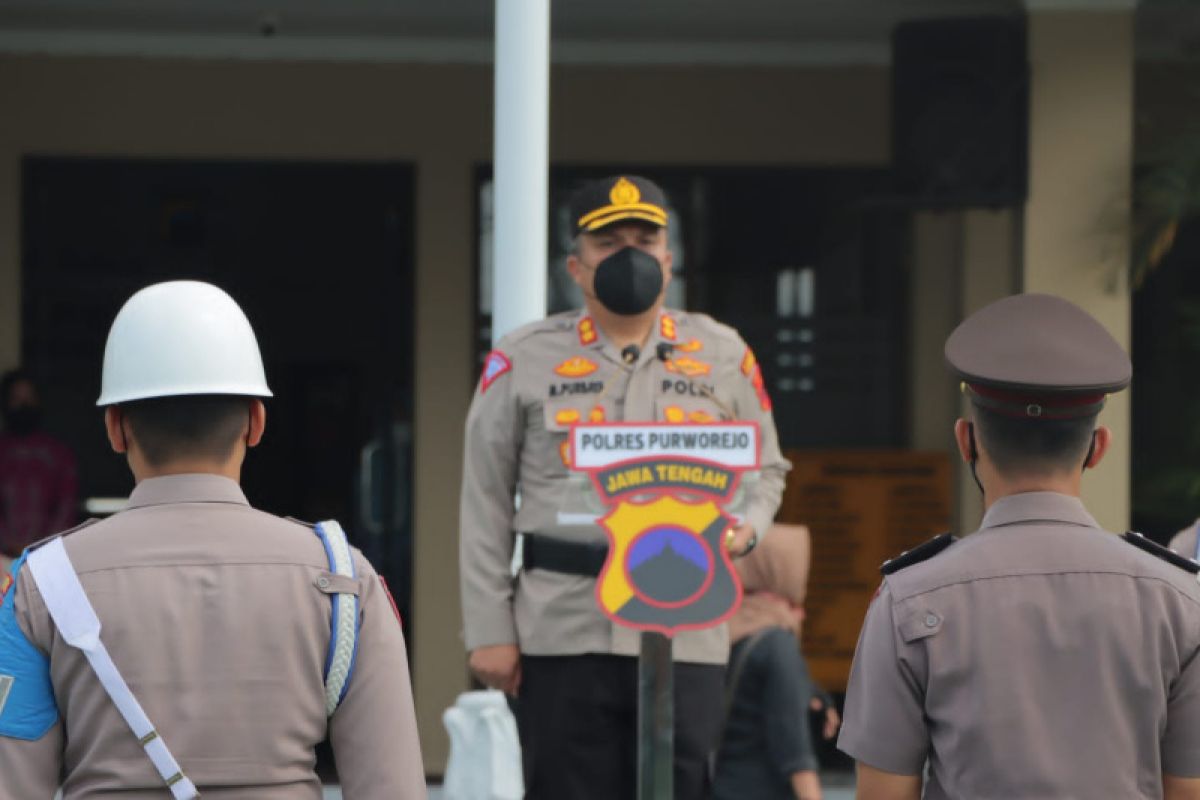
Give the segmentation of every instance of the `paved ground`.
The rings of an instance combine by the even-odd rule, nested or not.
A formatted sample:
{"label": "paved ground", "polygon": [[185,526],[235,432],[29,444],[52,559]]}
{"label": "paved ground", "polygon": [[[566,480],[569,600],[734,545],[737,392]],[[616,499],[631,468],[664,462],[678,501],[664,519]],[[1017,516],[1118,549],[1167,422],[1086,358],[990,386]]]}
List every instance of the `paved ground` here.
{"label": "paved ground", "polygon": [[[850,774],[833,773],[823,776],[824,792],[823,800],[854,800],[853,778]],[[327,787],[325,791],[325,800],[341,800],[341,792],[335,787]],[[445,800],[440,787],[431,786],[429,790],[429,800]]]}

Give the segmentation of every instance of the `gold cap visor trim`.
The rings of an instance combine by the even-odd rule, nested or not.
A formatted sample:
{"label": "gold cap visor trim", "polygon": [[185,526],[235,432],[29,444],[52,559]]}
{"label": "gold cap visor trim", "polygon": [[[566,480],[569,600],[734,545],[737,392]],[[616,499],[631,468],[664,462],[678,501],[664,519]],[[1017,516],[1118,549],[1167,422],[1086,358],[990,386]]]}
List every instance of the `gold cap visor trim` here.
{"label": "gold cap visor trim", "polygon": [[622,211],[595,220],[585,226],[581,225],[583,232],[591,232],[623,219],[635,219],[650,222],[661,227],[666,227],[667,221],[665,215],[658,215],[635,211]]}
{"label": "gold cap visor trim", "polygon": [[605,218],[611,215],[624,213],[629,215],[639,212],[648,216],[642,218],[649,218],[654,217],[660,220],[659,224],[666,226],[667,218],[667,211],[661,207],[653,204],[641,203],[609,205],[595,210],[579,218],[577,225],[582,228],[589,229],[596,227],[593,223],[600,218]]}

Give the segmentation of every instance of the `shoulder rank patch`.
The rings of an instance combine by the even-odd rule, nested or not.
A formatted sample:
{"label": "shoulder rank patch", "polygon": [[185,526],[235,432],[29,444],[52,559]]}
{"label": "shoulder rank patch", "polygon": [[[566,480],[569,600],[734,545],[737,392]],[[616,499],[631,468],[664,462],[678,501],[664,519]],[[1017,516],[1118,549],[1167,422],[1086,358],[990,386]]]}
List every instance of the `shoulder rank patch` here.
{"label": "shoulder rank patch", "polygon": [[577,327],[579,340],[580,344],[586,346],[594,344],[598,338],[598,334],[596,330],[594,321],[588,316],[580,318]]}
{"label": "shoulder rank patch", "polygon": [[663,314],[660,319],[660,334],[662,338],[668,341],[675,341],[677,337],[677,322],[670,314]]}
{"label": "shoulder rank patch", "polygon": [[675,373],[683,374],[689,377],[697,377],[709,375],[712,370],[711,365],[707,363],[691,357],[685,356],[679,358],[666,360],[665,364],[668,371]]}
{"label": "shoulder rank patch", "polygon": [[578,378],[587,376],[597,371],[598,365],[594,362],[582,356],[577,356],[567,360],[555,367],[554,372],[561,376],[569,378]]}
{"label": "shoulder rank patch", "polygon": [[909,566],[925,561],[942,552],[956,541],[956,537],[949,533],[943,533],[918,546],[907,551],[896,557],[885,562],[880,568],[880,572],[885,575],[890,575]]}
{"label": "shoulder rank patch", "polygon": [[698,338],[693,338],[688,341],[680,343],[675,346],[676,351],[684,353],[695,353],[701,351],[703,348],[703,344]]}
{"label": "shoulder rank patch", "polygon": [[485,357],[480,383],[480,394],[485,393],[496,380],[512,369],[512,362],[502,351],[494,350]]}
{"label": "shoulder rank patch", "polygon": [[1200,574],[1200,563],[1180,555],[1137,532],[1127,532],[1121,537],[1127,542],[1161,559],[1194,575]]}
{"label": "shoulder rank patch", "polygon": [[766,388],[761,368],[752,350],[748,346],[741,362],[741,371],[749,378],[758,398],[760,406],[763,411],[770,412],[773,406]]}

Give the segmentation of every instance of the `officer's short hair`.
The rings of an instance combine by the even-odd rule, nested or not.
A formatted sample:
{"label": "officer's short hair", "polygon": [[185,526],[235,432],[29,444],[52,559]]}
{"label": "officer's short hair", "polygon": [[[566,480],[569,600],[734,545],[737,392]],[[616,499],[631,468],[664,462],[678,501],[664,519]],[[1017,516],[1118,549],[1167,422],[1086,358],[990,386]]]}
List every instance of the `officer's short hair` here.
{"label": "officer's short hair", "polygon": [[229,458],[237,442],[246,434],[251,398],[225,395],[191,395],[143,400],[120,404],[134,439],[149,464],[158,467],[182,458],[199,458],[221,460]]}
{"label": "officer's short hair", "polygon": [[1082,468],[1090,446],[1097,419],[1096,415],[1067,419],[1023,419],[1003,415],[975,406],[973,410],[976,432],[981,444],[1000,473],[1006,476],[1025,474],[1044,474]]}

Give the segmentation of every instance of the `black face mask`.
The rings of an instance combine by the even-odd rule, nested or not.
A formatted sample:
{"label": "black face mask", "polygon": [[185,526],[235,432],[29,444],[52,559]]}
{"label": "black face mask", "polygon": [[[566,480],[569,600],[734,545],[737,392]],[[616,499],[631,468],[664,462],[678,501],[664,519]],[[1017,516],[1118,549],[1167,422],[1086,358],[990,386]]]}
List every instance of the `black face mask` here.
{"label": "black face mask", "polygon": [[41,418],[40,410],[33,406],[22,406],[17,408],[8,410],[4,415],[6,429],[9,433],[20,436],[27,435],[39,429]]}
{"label": "black face mask", "polygon": [[634,247],[626,247],[601,261],[596,267],[593,286],[596,298],[604,307],[616,314],[627,316],[637,315],[648,311],[654,304],[662,291],[664,284],[662,268],[657,258]]}

